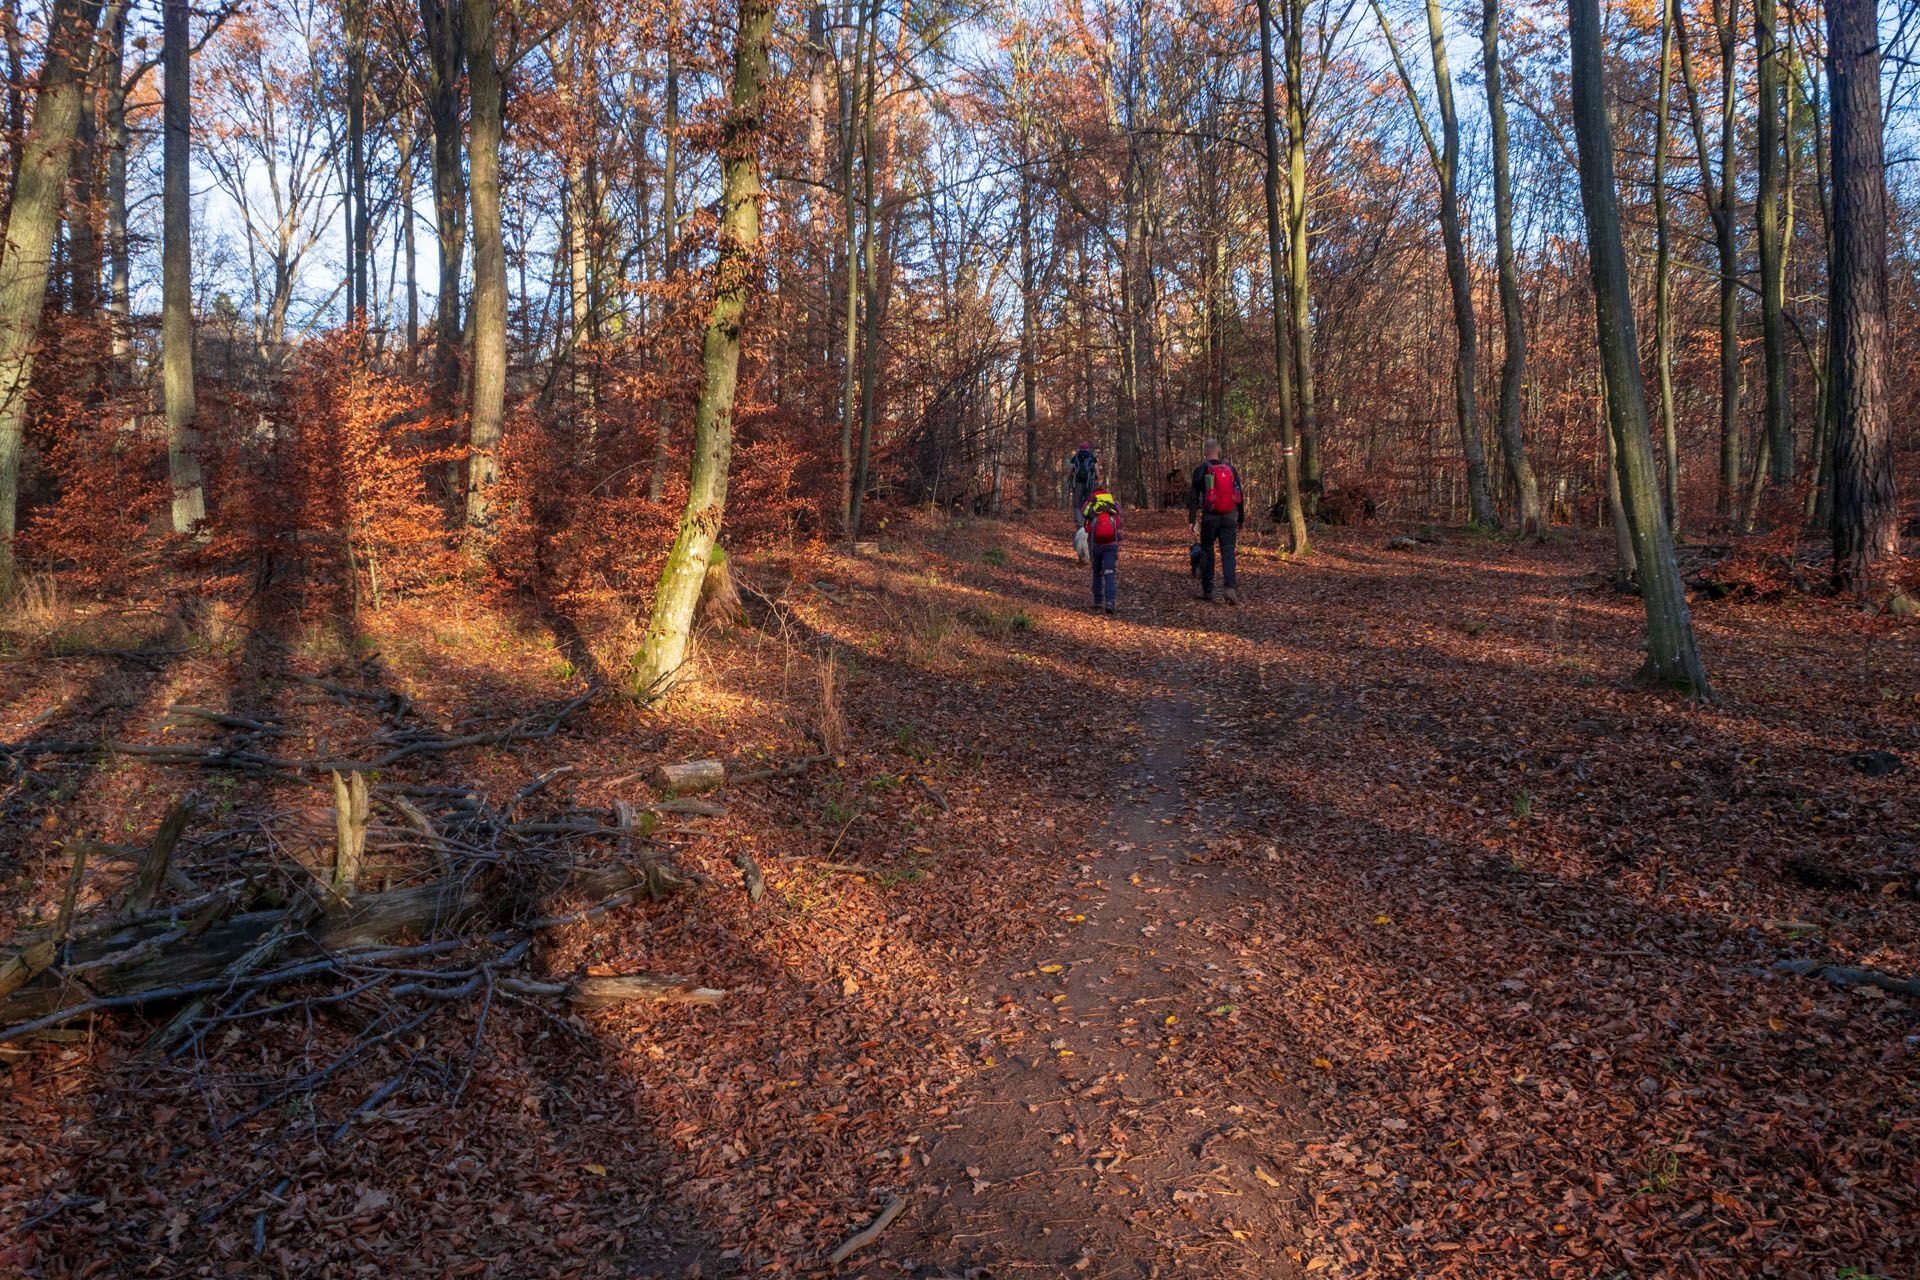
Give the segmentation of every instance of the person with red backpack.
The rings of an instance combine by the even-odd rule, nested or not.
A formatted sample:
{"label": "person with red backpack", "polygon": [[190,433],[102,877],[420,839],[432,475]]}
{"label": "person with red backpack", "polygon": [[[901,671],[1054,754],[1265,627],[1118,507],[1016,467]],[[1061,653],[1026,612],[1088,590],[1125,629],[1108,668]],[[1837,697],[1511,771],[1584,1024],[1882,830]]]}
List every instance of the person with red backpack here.
{"label": "person with red backpack", "polygon": [[1188,502],[1188,516],[1202,549],[1199,567],[1204,602],[1214,600],[1215,543],[1219,546],[1225,601],[1238,606],[1240,602],[1236,573],[1236,536],[1245,519],[1245,493],[1236,469],[1221,457],[1221,444],[1213,438],[1205,441],[1205,459],[1194,472]]}
{"label": "person with red backpack", "polygon": [[1114,614],[1117,598],[1117,561],[1120,509],[1116,499],[1104,486],[1095,482],[1080,513],[1087,540],[1092,569],[1093,607],[1103,607],[1108,615]]}

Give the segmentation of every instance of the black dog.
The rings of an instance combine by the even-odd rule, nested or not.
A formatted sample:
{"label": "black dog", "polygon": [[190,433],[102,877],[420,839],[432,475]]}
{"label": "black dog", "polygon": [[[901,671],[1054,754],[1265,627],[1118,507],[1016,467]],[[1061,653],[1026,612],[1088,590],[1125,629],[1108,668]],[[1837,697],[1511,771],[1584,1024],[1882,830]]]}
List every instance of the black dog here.
{"label": "black dog", "polygon": [[1201,567],[1205,552],[1203,544],[1195,543],[1190,546],[1189,558],[1190,564],[1190,576],[1196,579],[1201,577]]}

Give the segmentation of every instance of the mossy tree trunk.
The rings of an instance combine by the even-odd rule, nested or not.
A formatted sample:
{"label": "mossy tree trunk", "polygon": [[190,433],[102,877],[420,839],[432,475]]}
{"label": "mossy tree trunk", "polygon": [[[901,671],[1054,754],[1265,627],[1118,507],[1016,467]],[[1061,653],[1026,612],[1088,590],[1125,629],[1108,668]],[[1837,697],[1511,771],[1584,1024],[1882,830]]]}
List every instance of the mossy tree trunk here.
{"label": "mossy tree trunk", "polygon": [[758,157],[761,103],[768,72],[767,46],[773,18],[772,0],[740,0],[729,111],[722,130],[721,155],[724,180],[715,291],[704,333],[702,391],[696,404],[688,496],[679,531],[661,575],[647,634],[632,664],[631,685],[642,697],[659,697],[674,685],[686,659],[692,625],[725,507],[731,449],[731,424],[747,299],[757,272],[761,186]]}
{"label": "mossy tree trunk", "polygon": [[1598,0],[1569,0],[1572,60],[1572,103],[1596,311],[1598,345],[1605,379],[1608,418],[1623,512],[1632,540],[1648,622],[1647,660],[1640,677],[1708,699],[1712,696],[1698,648],[1660,496],[1639,359],[1629,273],[1624,250],[1614,178],[1613,146],[1605,99]]}

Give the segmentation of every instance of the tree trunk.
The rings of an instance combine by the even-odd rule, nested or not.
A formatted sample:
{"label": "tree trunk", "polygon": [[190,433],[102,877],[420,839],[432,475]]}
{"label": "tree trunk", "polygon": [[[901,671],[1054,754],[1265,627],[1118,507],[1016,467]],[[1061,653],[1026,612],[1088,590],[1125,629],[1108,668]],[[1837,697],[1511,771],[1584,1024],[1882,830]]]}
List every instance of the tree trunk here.
{"label": "tree trunk", "polygon": [[125,0],[119,0],[108,9],[102,54],[107,141],[106,188],[106,225],[109,280],[107,308],[113,323],[112,348],[116,377],[124,382],[132,372],[130,254],[128,235],[127,169],[129,138],[125,104],[124,59],[128,6]]}
{"label": "tree trunk", "polygon": [[499,158],[503,127],[503,89],[501,69],[495,54],[495,0],[463,0],[462,8],[469,79],[470,115],[469,170],[474,265],[473,340],[466,517],[470,530],[490,530],[493,518],[491,492],[499,473],[497,452],[502,435],[506,371],[507,278],[500,203]]}
{"label": "tree trunk", "polygon": [[868,27],[867,75],[862,142],[862,166],[864,179],[861,241],[864,277],[860,419],[859,445],[855,462],[849,521],[849,540],[859,540],[861,515],[870,466],[879,364],[878,339],[879,290],[876,269],[874,222],[876,209],[875,122],[877,107],[877,35],[881,9],[880,0],[873,0]]}
{"label": "tree trunk", "polygon": [[1670,106],[1675,8],[1680,0],[1664,0],[1661,33],[1661,61],[1657,104],[1652,196],[1656,228],[1655,297],[1656,357],[1660,386],[1666,481],[1665,502],[1672,537],[1679,540],[1681,525],[1678,442],[1672,374],[1672,301],[1670,219],[1667,201],[1666,169],[1670,145]]}
{"label": "tree trunk", "polygon": [[[1879,36],[1875,0],[1827,0],[1833,196],[1831,298],[1831,376],[1834,415],[1832,524],[1835,588],[1861,595],[1881,589],[1900,552],[1894,445],[1887,385],[1888,341],[1888,243]],[[1896,589],[1896,602],[1907,599]]]}
{"label": "tree trunk", "polygon": [[414,188],[416,135],[414,129],[415,118],[409,110],[400,138],[400,177],[399,216],[404,261],[407,316],[406,338],[409,369],[413,366],[414,353],[419,343],[417,264],[414,230]]}
{"label": "tree trunk", "polygon": [[465,50],[457,11],[448,0],[419,0],[425,39],[425,97],[433,138],[432,181],[437,236],[438,264],[434,349],[434,380],[439,409],[451,417],[460,382],[461,315],[460,290],[464,254],[466,201],[462,147],[461,81]]}
{"label": "tree trunk", "polygon": [[1523,533],[1539,534],[1544,531],[1537,480],[1528,454],[1520,421],[1522,392],[1527,353],[1525,322],[1517,283],[1513,229],[1513,197],[1510,178],[1508,136],[1499,51],[1499,0],[1483,0],[1482,53],[1491,128],[1498,276],[1505,346],[1501,377],[1498,429],[1519,509],[1519,524]]}
{"label": "tree trunk", "polygon": [[86,82],[86,68],[100,11],[99,0],[56,0],[49,17],[49,44],[41,67],[32,125],[16,174],[4,241],[0,241],[0,599],[11,598],[16,585],[14,538],[27,398],[49,273],[51,252],[65,196],[66,180]]}
{"label": "tree trunk", "polygon": [[1020,361],[1025,429],[1024,500],[1029,509],[1037,507],[1040,457],[1036,379],[1036,312],[1037,268],[1032,235],[1033,185],[1030,172],[1029,135],[1023,128],[1018,205],[1018,225],[1022,304]]}
{"label": "tree trunk", "polygon": [[1307,165],[1307,136],[1310,123],[1307,111],[1303,40],[1307,6],[1304,0],[1288,0],[1284,47],[1285,76],[1288,93],[1287,122],[1288,144],[1288,200],[1289,294],[1292,316],[1291,328],[1303,509],[1310,512],[1316,507],[1322,488],[1310,301]]}
{"label": "tree trunk", "polygon": [[1640,368],[1628,269],[1622,240],[1614,178],[1613,147],[1605,99],[1598,0],[1569,0],[1574,124],[1579,153],[1582,202],[1586,217],[1599,349],[1607,386],[1607,409],[1625,517],[1632,538],[1648,620],[1647,658],[1641,678],[1684,690],[1696,697],[1711,698],[1660,498]]}
{"label": "tree trunk", "polygon": [[1758,66],[1757,105],[1758,182],[1756,224],[1762,284],[1761,295],[1765,381],[1765,421],[1762,450],[1770,455],[1764,466],[1757,464],[1753,487],[1755,511],[1748,516],[1750,526],[1765,482],[1785,485],[1793,480],[1795,461],[1790,413],[1787,334],[1784,306],[1784,240],[1781,221],[1781,78],[1777,30],[1777,0],[1756,0],[1754,24]]}
{"label": "tree trunk", "polygon": [[163,7],[164,127],[163,156],[163,295],[162,308],[163,386],[168,435],[168,457],[172,496],[172,528],[176,534],[193,533],[205,518],[196,426],[191,267],[192,242],[190,166],[191,147],[190,10],[187,0],[166,0]]}
{"label": "tree trunk", "polygon": [[841,119],[842,130],[841,183],[843,221],[844,317],[840,451],[843,529],[850,541],[856,536],[853,441],[857,409],[858,310],[859,304],[858,213],[854,192],[856,137],[862,107],[865,31],[868,20],[877,21],[877,4],[866,5],[855,27]]}
{"label": "tree trunk", "polygon": [[1738,248],[1735,236],[1737,129],[1737,0],[1715,0],[1722,68],[1720,193],[1714,219],[1719,265],[1719,305],[1721,381],[1721,469],[1719,491],[1719,514],[1723,520],[1736,520],[1742,465],[1740,405],[1742,391],[1739,329]]}
{"label": "tree trunk", "polygon": [[758,153],[761,99],[768,72],[767,44],[773,18],[772,0],[740,0],[730,107],[721,135],[723,193],[714,296],[704,335],[702,392],[696,405],[688,498],[678,534],[663,570],[646,638],[633,664],[632,685],[641,696],[659,697],[673,685],[685,661],[693,618],[724,512],[731,452],[731,422],[744,320],[760,230]]}
{"label": "tree trunk", "polygon": [[366,0],[349,0],[344,11],[347,75],[347,150],[346,213],[348,236],[347,302],[349,323],[365,325],[369,303],[369,279],[368,260],[370,256],[365,133],[365,103],[367,76]]}
{"label": "tree trunk", "polygon": [[[669,287],[667,297],[671,298],[671,285],[677,266],[677,168],[680,131],[679,108],[679,79],[675,33],[669,30],[667,51],[662,204],[662,245],[661,278]],[[649,501],[659,502],[662,498],[671,457],[672,436],[675,419],[675,403],[670,391],[658,407],[654,456],[649,487]],[[660,362],[664,372],[668,365],[665,352],[668,336],[668,320],[674,308],[672,301],[663,301],[657,321],[661,349]]]}
{"label": "tree trunk", "polygon": [[1264,177],[1269,268],[1272,297],[1273,332],[1277,384],[1280,390],[1280,421],[1282,445],[1282,466],[1289,537],[1289,553],[1303,556],[1309,549],[1288,373],[1286,321],[1281,296],[1281,282],[1284,276],[1280,204],[1281,181],[1272,35],[1271,0],[1258,0],[1261,47],[1263,129],[1265,146]]}
{"label": "tree trunk", "polygon": [[1454,104],[1439,0],[1427,0],[1427,15],[1439,113],[1441,118],[1443,155],[1440,170],[1440,215],[1458,344],[1456,380],[1456,412],[1467,472],[1470,520],[1485,527],[1497,529],[1499,522],[1493,503],[1479,427],[1476,398],[1477,346],[1472,277],[1465,250],[1458,192],[1459,127]]}

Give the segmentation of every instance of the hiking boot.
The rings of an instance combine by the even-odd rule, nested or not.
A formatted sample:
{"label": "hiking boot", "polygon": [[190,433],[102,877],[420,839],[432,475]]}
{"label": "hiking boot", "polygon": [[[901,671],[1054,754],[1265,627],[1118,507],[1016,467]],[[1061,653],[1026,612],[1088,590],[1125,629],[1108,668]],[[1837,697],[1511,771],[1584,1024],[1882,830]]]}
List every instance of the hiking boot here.
{"label": "hiking boot", "polygon": [[1207,589],[1202,592],[1199,598],[1202,602],[1212,602],[1214,599],[1214,594],[1211,589]]}
{"label": "hiking boot", "polygon": [[1115,613],[1115,606],[1110,603],[1104,606],[1105,613],[1110,616]]}
{"label": "hiking boot", "polygon": [[1237,588],[1225,588],[1224,594],[1224,598],[1227,603],[1237,606],[1241,603],[1241,598]]}

